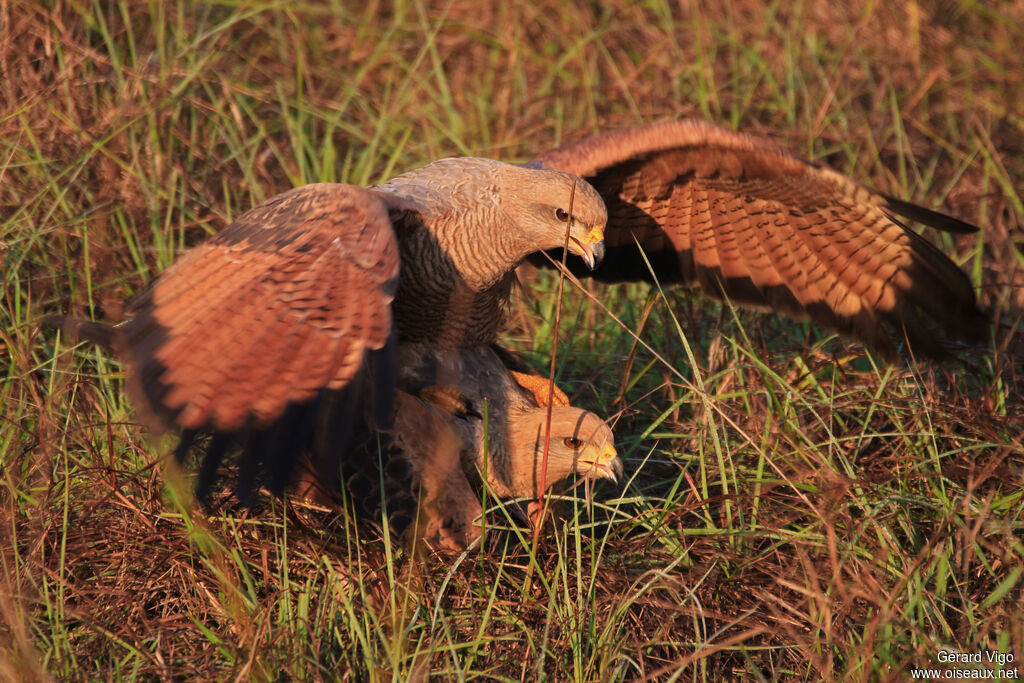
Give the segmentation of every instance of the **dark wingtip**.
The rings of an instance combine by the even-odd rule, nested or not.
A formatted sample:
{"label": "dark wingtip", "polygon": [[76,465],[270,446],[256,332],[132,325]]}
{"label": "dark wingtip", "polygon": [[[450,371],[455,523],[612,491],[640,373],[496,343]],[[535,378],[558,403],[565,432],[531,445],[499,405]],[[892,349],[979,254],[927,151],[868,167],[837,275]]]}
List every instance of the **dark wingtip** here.
{"label": "dark wingtip", "polygon": [[932,228],[955,234],[970,234],[978,232],[979,228],[974,225],[942,213],[883,194],[885,201],[884,207],[899,215]]}
{"label": "dark wingtip", "polygon": [[393,409],[398,371],[397,346],[397,334],[392,332],[384,346],[380,349],[368,352],[366,358],[369,375],[368,389],[369,393],[369,405],[368,415],[371,429],[386,430],[392,428],[393,418]]}
{"label": "dark wingtip", "polygon": [[65,323],[68,319],[68,317],[64,315],[54,314],[43,315],[41,321],[41,325],[56,329],[62,329]]}
{"label": "dark wingtip", "polygon": [[64,315],[51,314],[43,316],[40,323],[45,326],[60,330],[62,333],[75,339],[82,339],[96,344],[107,349],[112,349],[114,340],[115,328],[106,324],[72,318]]}

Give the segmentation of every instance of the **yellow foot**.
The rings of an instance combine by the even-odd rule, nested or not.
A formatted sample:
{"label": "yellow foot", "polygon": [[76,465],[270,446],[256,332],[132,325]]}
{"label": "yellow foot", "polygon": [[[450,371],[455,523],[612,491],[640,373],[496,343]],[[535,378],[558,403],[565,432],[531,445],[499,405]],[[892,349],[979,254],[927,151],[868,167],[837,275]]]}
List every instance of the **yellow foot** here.
{"label": "yellow foot", "polygon": [[568,396],[555,384],[548,381],[546,377],[532,374],[510,371],[513,379],[524,389],[532,393],[539,407],[547,407],[549,403],[549,396],[551,405],[556,406],[570,406]]}
{"label": "yellow foot", "polygon": [[454,416],[463,418],[472,417],[483,419],[482,415],[477,411],[470,400],[466,398],[460,390],[452,386],[444,385],[432,385],[420,389],[417,393],[418,398],[437,407]]}

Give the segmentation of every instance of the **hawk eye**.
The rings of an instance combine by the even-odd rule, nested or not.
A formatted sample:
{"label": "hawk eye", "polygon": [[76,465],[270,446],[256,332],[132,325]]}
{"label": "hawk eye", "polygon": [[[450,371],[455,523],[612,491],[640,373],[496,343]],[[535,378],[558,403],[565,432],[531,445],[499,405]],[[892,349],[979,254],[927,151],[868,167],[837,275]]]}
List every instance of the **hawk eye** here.
{"label": "hawk eye", "polygon": [[577,438],[573,437],[566,437],[563,441],[565,446],[571,449],[577,449],[583,445],[583,441]]}
{"label": "hawk eye", "polygon": [[570,216],[568,212],[561,208],[557,208],[555,212],[555,218],[561,222],[569,222]]}

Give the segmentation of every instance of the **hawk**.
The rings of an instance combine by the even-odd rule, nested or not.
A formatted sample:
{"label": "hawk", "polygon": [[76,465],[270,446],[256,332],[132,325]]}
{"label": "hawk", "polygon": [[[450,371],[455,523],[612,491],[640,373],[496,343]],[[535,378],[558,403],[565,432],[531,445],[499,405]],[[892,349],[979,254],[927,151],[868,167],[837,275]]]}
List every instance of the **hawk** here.
{"label": "hawk", "polygon": [[605,281],[645,279],[694,285],[709,295],[811,319],[894,357],[899,339],[923,354],[942,355],[941,338],[979,340],[986,323],[968,278],[949,258],[899,221],[897,215],[956,234],[977,229],[959,220],[861,187],[833,170],[798,159],[768,141],[695,121],[671,121],[612,132],[549,151],[520,166],[479,158],[443,159],[370,188],[315,183],[288,191],[252,209],[215,236],[188,251],[130,304],[127,321],[114,327],[53,317],[48,322],[112,347],[128,368],[128,389],[138,409],[158,429],[181,428],[180,459],[198,434],[210,434],[197,485],[202,493],[215,480],[223,455],[238,449],[239,497],[248,498],[259,481],[278,494],[297,479],[336,489],[345,470],[351,485],[368,457],[367,435],[381,434],[386,463],[399,482],[412,479],[420,502],[413,534],[459,547],[473,540],[482,483],[500,496],[536,497],[570,474],[615,480],[623,473],[611,431],[598,416],[573,406],[543,379],[520,371],[496,344],[518,265],[538,251],[568,249],[577,269]]}

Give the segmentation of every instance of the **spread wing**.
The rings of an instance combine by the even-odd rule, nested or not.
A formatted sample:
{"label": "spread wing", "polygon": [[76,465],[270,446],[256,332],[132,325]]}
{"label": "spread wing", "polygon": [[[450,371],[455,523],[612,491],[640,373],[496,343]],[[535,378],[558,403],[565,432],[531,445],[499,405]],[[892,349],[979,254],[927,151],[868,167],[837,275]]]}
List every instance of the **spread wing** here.
{"label": "spread wing", "polygon": [[607,203],[606,258],[593,276],[605,281],[650,280],[652,271],[659,281],[695,284],[711,296],[768,308],[796,317],[805,317],[861,340],[890,357],[896,353],[892,340],[906,338],[916,352],[942,356],[938,336],[975,340],[982,338],[987,327],[969,279],[949,258],[893,217],[898,215],[953,233],[974,232],[976,228],[957,219],[867,190],[835,171],[797,159],[770,142],[696,121],[673,121],[616,131],[543,153],[528,165],[568,171],[587,178]]}
{"label": "spread wing", "polygon": [[178,456],[182,458],[196,433],[213,433],[200,475],[200,494],[213,481],[219,461],[234,443],[242,446],[240,493],[247,495],[261,470],[275,490],[283,490],[303,450],[311,449],[326,482],[337,470],[356,422],[364,417],[381,424],[389,419],[395,383],[395,364],[391,306],[399,275],[399,251],[389,214],[394,199],[371,190],[338,184],[313,184],[286,192],[242,215],[225,230],[186,253],[129,306],[130,321],[114,329],[113,346],[128,366],[129,387],[136,405],[163,427],[180,426],[185,432]]}

